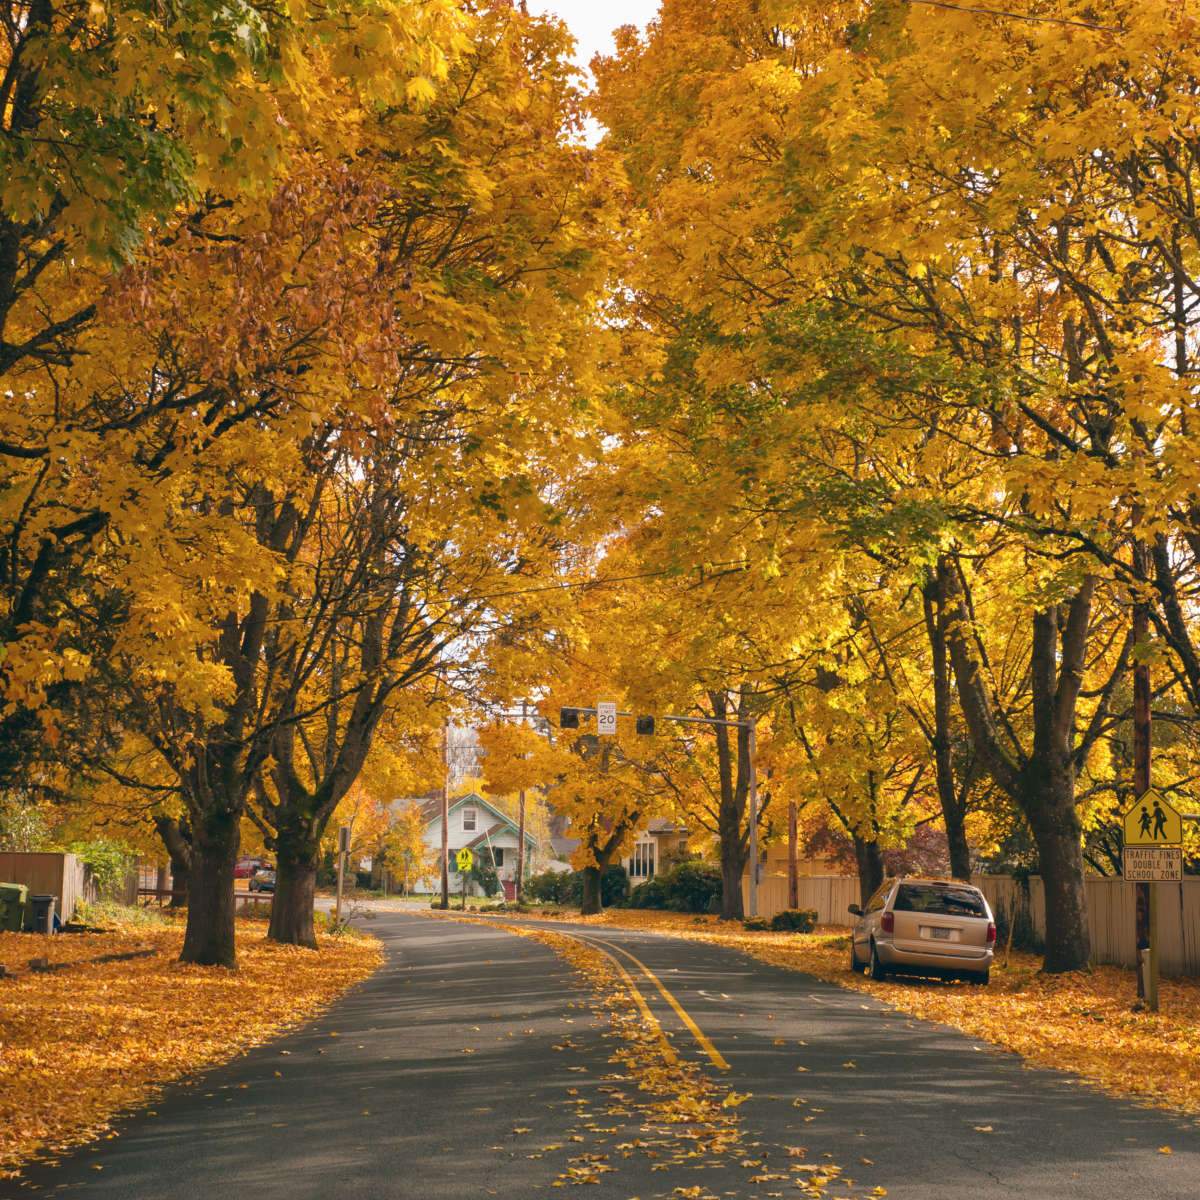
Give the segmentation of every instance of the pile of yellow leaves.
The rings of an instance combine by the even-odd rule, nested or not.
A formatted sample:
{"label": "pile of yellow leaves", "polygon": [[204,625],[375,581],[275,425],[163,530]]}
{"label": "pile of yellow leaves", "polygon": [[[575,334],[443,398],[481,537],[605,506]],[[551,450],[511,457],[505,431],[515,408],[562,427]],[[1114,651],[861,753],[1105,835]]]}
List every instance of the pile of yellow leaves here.
{"label": "pile of yellow leaves", "polygon": [[876,982],[847,970],[848,944],[845,932],[823,931],[808,935],[748,931],[721,925],[715,918],[639,910],[609,910],[597,917],[583,918],[585,922],[649,931],[727,946],[767,962],[875,995],[896,1009],[926,1020],[943,1023],[1020,1055],[1030,1065],[1067,1070],[1109,1092],[1138,1099],[1154,1106],[1200,1115],[1200,980],[1164,980],[1160,985],[1160,1013],[1133,1013],[1136,987],[1132,971],[1105,965],[1083,974],[1048,976],[1040,974],[1038,957],[1014,951],[1007,965],[998,960],[987,988],[914,979]]}
{"label": "pile of yellow leaves", "polygon": [[[695,1064],[679,1057],[661,1029],[614,971],[614,960],[593,946],[550,932],[507,922],[501,927],[543,943],[563,958],[583,977],[605,1015],[616,1042],[610,1061],[614,1069],[600,1090],[607,1096],[606,1115],[620,1124],[631,1119],[640,1123],[640,1135],[615,1147],[625,1159],[638,1150],[654,1161],[653,1171],[670,1171],[673,1167],[718,1166],[723,1155],[748,1166],[736,1107],[749,1096],[737,1096]],[[607,1163],[608,1154],[580,1153],[551,1186],[597,1183],[600,1173],[615,1169]],[[676,1190],[676,1194],[709,1197],[707,1189]],[[603,1127],[593,1123],[584,1128],[609,1134],[618,1126]]]}
{"label": "pile of yellow leaves", "polygon": [[[148,1102],[163,1085],[195,1070],[220,1063],[308,1019],[376,969],[382,953],[375,939],[352,934],[325,941],[319,953],[267,942],[262,923],[239,922],[239,971],[181,965],[177,961],[183,934],[182,925],[149,926],[89,934],[46,936],[0,932],[0,963],[11,969],[26,969],[30,958],[79,964],[55,973],[28,972],[0,981],[0,1177],[11,1177],[30,1158],[56,1155],[71,1146],[106,1133],[117,1114]],[[104,964],[86,960],[152,948],[155,954]]]}

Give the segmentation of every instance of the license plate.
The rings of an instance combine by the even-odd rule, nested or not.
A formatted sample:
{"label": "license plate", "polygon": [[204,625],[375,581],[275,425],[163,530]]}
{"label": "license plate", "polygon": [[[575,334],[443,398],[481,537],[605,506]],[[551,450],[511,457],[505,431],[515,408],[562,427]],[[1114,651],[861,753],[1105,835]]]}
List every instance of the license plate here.
{"label": "license plate", "polygon": [[932,927],[931,930],[932,938],[942,940],[949,940],[951,936],[951,930],[947,928]]}

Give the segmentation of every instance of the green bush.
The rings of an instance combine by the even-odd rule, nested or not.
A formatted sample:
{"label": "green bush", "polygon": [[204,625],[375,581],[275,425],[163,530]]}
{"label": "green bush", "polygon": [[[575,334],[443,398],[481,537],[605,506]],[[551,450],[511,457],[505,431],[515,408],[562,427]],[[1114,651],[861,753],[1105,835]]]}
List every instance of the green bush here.
{"label": "green bush", "polygon": [[95,839],[71,844],[68,849],[80,859],[91,872],[101,897],[108,896],[123,883],[126,875],[136,861],[124,844],[110,839]]}
{"label": "green bush", "polygon": [[[630,880],[625,867],[619,864],[610,864],[603,873],[601,879],[601,893],[602,903],[605,907],[609,907],[623,904],[628,898],[630,894]],[[580,890],[582,895],[582,884]]]}
{"label": "green bush", "polygon": [[637,909],[660,910],[666,909],[670,897],[664,881],[661,877],[654,877],[633,887],[628,901],[629,907]]}
{"label": "green bush", "polygon": [[767,918],[761,917],[747,918],[743,922],[744,927],[749,931],[770,931],[771,925]]}
{"label": "green bush", "polygon": [[775,931],[807,933],[812,932],[816,926],[818,914],[816,910],[804,909],[785,909],[775,914],[770,920],[770,928]]}
{"label": "green bush", "polygon": [[722,894],[722,880],[720,871],[717,867],[697,859],[681,861],[673,867],[662,877],[668,896],[667,908],[677,912],[705,913],[719,911]]}
{"label": "green bush", "polygon": [[497,895],[501,889],[501,885],[498,874],[490,853],[480,852],[474,858],[469,874],[471,881],[479,886],[487,898],[491,898]]}
{"label": "green bush", "polygon": [[568,894],[574,879],[573,873],[547,870],[531,876],[526,880],[522,893],[528,900],[558,904],[569,903]]}
{"label": "green bush", "polygon": [[[546,871],[529,877],[523,889],[523,895],[527,900],[577,907],[582,903],[583,877],[581,872],[560,872]],[[629,895],[629,877],[624,867],[614,863],[606,869],[601,878],[601,903],[606,907],[621,904]]]}
{"label": "green bush", "polygon": [[695,913],[706,913],[719,911],[722,892],[721,874],[718,868],[699,859],[688,859],[677,863],[664,872],[637,885],[629,896],[629,907]]}

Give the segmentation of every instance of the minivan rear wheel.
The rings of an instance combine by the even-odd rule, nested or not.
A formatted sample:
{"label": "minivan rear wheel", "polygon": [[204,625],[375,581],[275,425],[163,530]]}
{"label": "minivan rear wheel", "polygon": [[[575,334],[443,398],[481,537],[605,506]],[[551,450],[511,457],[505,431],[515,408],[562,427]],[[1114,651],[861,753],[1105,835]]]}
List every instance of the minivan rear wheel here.
{"label": "minivan rear wheel", "polygon": [[981,973],[973,973],[967,977],[969,983],[979,986],[988,986],[990,979],[990,968]]}
{"label": "minivan rear wheel", "polygon": [[886,979],[887,975],[887,971],[879,957],[875,941],[870,942],[870,954],[868,974],[871,979],[878,981]]}

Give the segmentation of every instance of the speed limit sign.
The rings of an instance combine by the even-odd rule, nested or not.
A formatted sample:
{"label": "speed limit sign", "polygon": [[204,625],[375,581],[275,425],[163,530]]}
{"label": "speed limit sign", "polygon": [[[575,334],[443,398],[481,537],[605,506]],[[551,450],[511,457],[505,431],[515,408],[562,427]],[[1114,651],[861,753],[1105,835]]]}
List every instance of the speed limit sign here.
{"label": "speed limit sign", "polygon": [[615,736],[617,728],[617,707],[615,702],[601,702],[597,703],[596,709],[598,734],[608,736]]}

